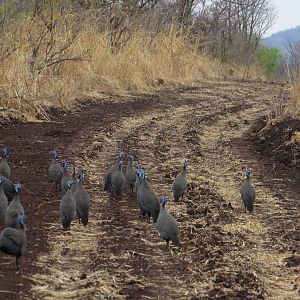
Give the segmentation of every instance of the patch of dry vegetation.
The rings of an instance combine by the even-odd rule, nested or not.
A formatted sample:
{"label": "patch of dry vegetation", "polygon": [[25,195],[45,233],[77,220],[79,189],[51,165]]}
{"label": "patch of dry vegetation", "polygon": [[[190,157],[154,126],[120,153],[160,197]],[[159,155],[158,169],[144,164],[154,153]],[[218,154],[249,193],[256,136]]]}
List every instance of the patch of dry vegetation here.
{"label": "patch of dry vegetation", "polygon": [[299,119],[300,117],[300,78],[299,80],[294,82],[292,86],[291,92],[292,100],[292,105],[294,109],[294,115],[296,115]]}
{"label": "patch of dry vegetation", "polygon": [[[179,84],[190,84],[200,79],[222,78],[244,78],[247,72],[247,78],[262,78],[260,68],[249,63],[229,62],[223,53],[222,59],[219,54],[221,45],[215,32],[210,38],[196,21],[186,23],[178,17],[178,8],[161,4],[151,8],[149,0],[145,5],[136,3],[133,7],[122,4],[101,4],[91,1],[88,8],[81,1],[23,1],[23,6],[17,1],[7,2],[1,5],[0,14],[4,18],[0,23],[0,107],[20,115],[27,119],[46,117],[45,108],[54,106],[66,109],[77,99],[82,98],[98,97],[101,92],[120,94],[137,91],[150,91]],[[208,24],[205,15],[201,17]],[[213,6],[205,8],[213,11]]]}
{"label": "patch of dry vegetation", "polygon": [[14,49],[4,49],[12,52],[2,62],[2,66],[0,70],[0,105],[6,109],[21,111],[28,117],[42,113],[42,107],[59,106],[66,108],[76,99],[87,96],[96,96],[99,91],[118,93],[123,93],[129,91],[143,91],[159,87],[163,85],[190,83],[198,79],[217,77],[219,64],[205,53],[198,53],[197,44],[189,44],[183,36],[178,36],[174,27],[168,27],[164,33],[159,33],[154,39],[150,32],[139,30],[133,33],[128,41],[115,53],[110,49],[110,35],[109,31],[99,32],[95,26],[87,22],[78,29],[74,20],[63,20],[67,17],[62,15],[56,21],[54,32],[49,31],[45,24],[41,24],[36,20],[23,20],[15,32],[15,28],[2,35],[3,44],[14,45]]}

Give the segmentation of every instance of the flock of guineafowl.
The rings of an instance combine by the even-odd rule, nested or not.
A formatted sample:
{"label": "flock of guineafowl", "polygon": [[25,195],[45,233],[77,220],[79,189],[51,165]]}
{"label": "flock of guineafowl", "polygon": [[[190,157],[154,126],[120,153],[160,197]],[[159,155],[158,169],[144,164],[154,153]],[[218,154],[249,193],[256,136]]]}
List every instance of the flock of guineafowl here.
{"label": "flock of guineafowl", "polygon": [[[172,241],[175,246],[180,247],[179,227],[177,221],[165,208],[167,200],[163,195],[161,201],[159,200],[139,163],[134,164],[134,157],[129,155],[126,170],[123,169],[125,158],[125,154],[122,150],[118,155],[118,159],[108,170],[104,177],[104,190],[113,193],[113,196],[117,199],[121,198],[126,185],[130,187],[133,196],[135,193],[140,211],[141,218],[145,218],[150,222],[151,218],[155,224],[156,222],[158,232],[161,238],[166,241],[166,249],[169,249],[169,242]],[[16,257],[16,263],[17,271],[19,271],[19,265],[18,261],[24,252],[26,247],[25,214],[20,198],[21,187],[19,183],[13,184],[9,179],[11,170],[7,160],[8,156],[8,152],[6,148],[1,151],[0,174],[0,224],[3,220],[6,226],[2,231],[0,235],[0,251],[9,255]],[[56,184],[56,191],[60,191],[62,195],[59,207],[62,225],[64,230],[70,230],[70,225],[76,214],[80,222],[85,226],[88,225],[90,204],[90,198],[82,183],[84,179],[84,175],[81,171],[76,175],[74,166],[69,172],[66,161],[59,162],[57,152],[51,151],[52,162],[49,168],[49,179]],[[253,205],[255,198],[255,191],[250,179],[252,175],[250,170],[246,170],[245,176],[245,180],[240,190],[245,209],[245,213],[253,211]],[[175,178],[172,185],[174,201],[177,202],[187,193],[188,183],[186,177],[188,162],[184,161],[182,168]]]}

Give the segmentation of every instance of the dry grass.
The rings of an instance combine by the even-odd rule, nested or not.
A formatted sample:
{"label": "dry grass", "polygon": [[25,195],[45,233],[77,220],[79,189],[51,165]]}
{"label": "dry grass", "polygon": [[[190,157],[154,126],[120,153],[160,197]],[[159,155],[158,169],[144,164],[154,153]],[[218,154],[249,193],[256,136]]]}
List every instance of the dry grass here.
{"label": "dry grass", "polygon": [[[1,36],[3,44],[12,46],[4,49],[0,47],[0,60],[7,51],[13,50],[9,56],[2,60],[2,65],[0,71],[0,106],[6,109],[20,111],[27,117],[31,117],[41,113],[41,108],[54,105],[66,108],[77,98],[89,96],[95,96],[98,92],[107,91],[119,94],[130,91],[144,91],[178,83],[182,84],[189,83],[198,79],[216,77],[219,64],[206,54],[198,54],[197,45],[191,45],[186,42],[184,37],[177,36],[175,29],[170,27],[166,33],[159,34],[154,38],[151,33],[140,30],[135,32],[119,51],[112,53],[110,45],[110,32],[99,32],[97,28],[88,24],[84,25],[78,30],[73,24],[64,25],[51,36],[45,36],[40,43],[40,38],[45,30],[29,20],[25,20],[17,30],[13,28]],[[50,63],[63,58],[73,58],[49,66],[49,59],[55,52],[59,52]],[[37,56],[33,58],[32,53],[35,48],[39,48]],[[53,43],[53,48],[49,49],[49,43]],[[61,51],[67,45],[66,49]]]}
{"label": "dry grass", "polygon": [[[198,42],[191,42],[187,35],[179,35],[175,26],[167,25],[163,31],[154,34],[141,28],[131,31],[116,50],[111,47],[112,33],[110,29],[104,29],[100,31],[91,19],[83,17],[77,18],[70,13],[57,13],[51,17],[45,13],[41,19],[29,17],[15,24],[0,33],[0,107],[13,112],[21,112],[26,119],[33,119],[44,114],[44,107],[54,106],[66,109],[78,98],[93,97],[98,97],[101,92],[112,92],[116,94],[123,94],[136,91],[154,91],[163,87],[168,87],[178,84],[190,84],[200,79],[225,78],[241,78],[242,71],[237,67],[225,66],[221,67],[219,62],[204,51],[200,52]],[[248,72],[252,78],[259,78],[258,71],[254,68]]]}
{"label": "dry grass", "polygon": [[295,115],[299,118],[300,118],[300,78],[299,80],[293,83],[291,91],[292,101],[292,105],[294,109],[293,111]]}

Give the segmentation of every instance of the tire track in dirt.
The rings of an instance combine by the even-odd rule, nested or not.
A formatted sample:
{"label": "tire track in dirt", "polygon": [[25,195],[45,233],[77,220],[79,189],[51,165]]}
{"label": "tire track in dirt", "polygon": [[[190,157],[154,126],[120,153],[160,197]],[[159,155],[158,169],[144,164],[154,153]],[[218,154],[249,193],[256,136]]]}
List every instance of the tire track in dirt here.
{"label": "tire track in dirt", "polygon": [[[77,131],[72,140],[63,151],[65,155],[77,156],[74,161],[87,173],[87,184],[93,200],[90,225],[85,229],[75,222],[70,233],[61,232],[58,220],[58,197],[50,194],[48,201],[52,203],[45,229],[49,246],[47,252],[39,255],[34,267],[36,273],[27,276],[33,283],[29,298],[42,299],[97,299],[102,298],[155,299],[258,299],[278,297],[280,292],[285,292],[289,299],[296,299],[297,295],[291,289],[292,272],[277,260],[289,254],[271,243],[277,232],[277,227],[270,222],[277,217],[290,213],[289,208],[281,204],[260,175],[260,170],[256,167],[258,163],[248,150],[244,151],[248,144],[242,136],[255,118],[268,111],[267,98],[279,95],[279,87],[263,83],[220,82],[216,83],[202,83],[194,87],[178,89],[172,92],[162,92],[154,96],[144,95],[129,100],[109,112],[105,106],[100,114],[101,123],[94,121],[86,129],[84,123],[89,120],[82,118],[80,128],[73,123]],[[176,206],[171,202],[167,206],[180,222],[183,246],[180,252],[164,253],[164,244],[159,238],[154,224],[149,224],[139,219],[136,200],[127,192],[121,201],[116,201],[102,189],[102,178],[107,167],[112,164],[119,149],[133,152],[142,163],[158,195],[166,194],[171,200],[171,183],[184,158],[190,161],[189,178],[190,186],[185,201]],[[241,168],[246,161],[253,166],[259,195],[265,195],[257,200],[254,215],[242,215],[238,189],[241,182]],[[271,208],[264,204],[270,195],[274,204]],[[97,117],[97,108],[87,115]],[[283,188],[284,197],[290,197]],[[292,214],[294,220],[296,209]]]}

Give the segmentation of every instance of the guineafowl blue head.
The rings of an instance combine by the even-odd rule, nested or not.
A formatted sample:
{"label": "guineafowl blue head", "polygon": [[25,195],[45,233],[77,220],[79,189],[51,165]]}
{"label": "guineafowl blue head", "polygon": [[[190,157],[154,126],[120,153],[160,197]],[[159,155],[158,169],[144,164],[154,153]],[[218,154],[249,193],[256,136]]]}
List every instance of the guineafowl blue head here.
{"label": "guineafowl blue head", "polygon": [[164,207],[167,201],[167,200],[166,196],[162,196],[162,207]]}
{"label": "guineafowl blue head", "polygon": [[185,159],[183,166],[184,169],[187,169],[188,165],[188,161],[186,160]]}
{"label": "guineafowl blue head", "polygon": [[21,189],[21,185],[18,183],[14,185],[15,192],[18,194],[20,193]]}
{"label": "guineafowl blue head", "polygon": [[246,170],[245,175],[246,178],[250,178],[252,175],[252,170]]}
{"label": "guineafowl blue head", "polygon": [[80,172],[77,174],[77,180],[78,182],[82,182],[84,178],[84,174]]}
{"label": "guineafowl blue head", "polygon": [[3,158],[7,158],[8,156],[8,152],[7,148],[3,148],[5,149],[2,149],[2,156]]}
{"label": "guineafowl blue head", "polygon": [[19,215],[18,219],[21,226],[24,226],[25,224],[25,216],[26,215],[23,214]]}
{"label": "guineafowl blue head", "polygon": [[74,182],[72,181],[74,180],[69,180],[67,184],[69,190],[71,188]]}
{"label": "guineafowl blue head", "polygon": [[139,163],[135,165],[135,168],[137,172],[141,169],[141,163],[140,165]]}
{"label": "guineafowl blue head", "polygon": [[134,160],[134,156],[133,155],[129,155],[128,160],[131,162],[135,161]]}
{"label": "guineafowl blue head", "polygon": [[63,159],[62,164],[63,169],[67,169],[67,164],[65,160],[64,161]]}
{"label": "guineafowl blue head", "polygon": [[4,179],[4,177],[2,176],[0,176],[0,185],[3,183]]}
{"label": "guineafowl blue head", "polygon": [[56,151],[51,151],[51,155],[53,159],[59,158],[58,157],[58,155]]}
{"label": "guineafowl blue head", "polygon": [[143,179],[145,179],[145,174],[142,170],[140,173],[139,171],[139,177]]}
{"label": "guineafowl blue head", "polygon": [[125,158],[125,153],[122,151],[120,152],[118,157],[120,158],[118,159],[123,161]]}

